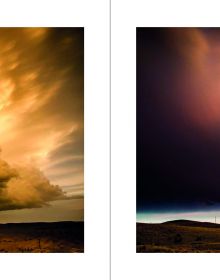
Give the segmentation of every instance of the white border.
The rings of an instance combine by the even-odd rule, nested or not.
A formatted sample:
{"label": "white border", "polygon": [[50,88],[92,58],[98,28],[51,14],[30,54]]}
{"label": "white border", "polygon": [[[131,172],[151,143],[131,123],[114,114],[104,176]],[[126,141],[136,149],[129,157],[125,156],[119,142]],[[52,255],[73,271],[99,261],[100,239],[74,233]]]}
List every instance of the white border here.
{"label": "white border", "polygon": [[31,279],[35,280],[44,279],[69,279],[86,280],[90,279],[103,280],[109,279],[109,2],[101,0],[82,0],[78,1],[72,0],[61,0],[63,1],[51,0],[44,1],[38,0],[24,0],[16,1],[9,0],[0,2],[0,26],[29,26],[52,26],[59,27],[63,26],[78,27],[85,27],[84,31],[85,37],[85,254],[0,254],[1,272],[2,279],[16,279],[27,280]]}
{"label": "white border", "polygon": [[219,14],[220,6],[217,1],[207,1],[187,0],[183,1],[169,0],[156,0],[152,1],[140,0],[112,0],[112,94],[112,180],[112,216],[111,220],[112,226],[111,230],[112,244],[112,279],[170,279],[212,279],[219,274],[219,254],[137,254],[136,251],[136,27],[185,26],[220,26],[220,18]]}

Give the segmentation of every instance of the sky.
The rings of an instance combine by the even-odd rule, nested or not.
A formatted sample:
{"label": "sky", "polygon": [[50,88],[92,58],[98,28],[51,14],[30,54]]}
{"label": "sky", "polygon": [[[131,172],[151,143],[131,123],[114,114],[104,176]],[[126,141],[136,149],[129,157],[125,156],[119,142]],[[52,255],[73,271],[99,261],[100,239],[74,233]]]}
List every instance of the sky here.
{"label": "sky", "polygon": [[0,160],[0,223],[15,222],[74,220],[83,220],[84,193],[83,189],[84,181],[83,167],[84,157],[84,52],[84,33],[83,28],[0,28]]}
{"label": "sky", "polygon": [[213,221],[215,215],[220,217],[220,78],[220,28],[137,28],[137,172],[137,221],[158,222],[183,218],[192,220]]}

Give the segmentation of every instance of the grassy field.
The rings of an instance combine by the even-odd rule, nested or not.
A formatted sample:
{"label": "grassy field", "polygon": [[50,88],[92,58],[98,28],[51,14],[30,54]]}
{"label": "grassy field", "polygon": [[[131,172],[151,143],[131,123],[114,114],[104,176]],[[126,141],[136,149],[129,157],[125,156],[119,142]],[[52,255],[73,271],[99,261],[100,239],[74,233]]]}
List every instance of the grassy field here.
{"label": "grassy field", "polygon": [[137,223],[137,252],[140,253],[144,252],[179,253],[187,252],[192,253],[196,252],[205,253],[209,253],[220,252],[220,224],[198,222],[183,220],[179,220],[158,224],[153,224]]}
{"label": "grassy field", "polygon": [[24,223],[4,224],[0,224],[0,253],[9,252],[13,253],[15,252],[22,253],[20,252],[31,253],[40,253],[79,252],[84,252],[84,222],[53,222],[51,223]]}

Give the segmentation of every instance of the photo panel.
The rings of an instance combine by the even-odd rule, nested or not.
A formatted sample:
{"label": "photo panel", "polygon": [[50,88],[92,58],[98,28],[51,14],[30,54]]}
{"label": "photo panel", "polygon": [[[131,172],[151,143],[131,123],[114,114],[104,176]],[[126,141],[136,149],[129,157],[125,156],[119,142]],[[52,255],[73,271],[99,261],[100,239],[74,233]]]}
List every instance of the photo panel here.
{"label": "photo panel", "polygon": [[220,115],[219,104],[220,100],[219,91],[219,56],[220,28],[137,28],[137,150],[137,252],[188,253],[219,253],[220,229],[218,220],[219,214],[219,187],[220,179],[218,168],[220,163],[219,142],[219,125]]}
{"label": "photo panel", "polygon": [[1,93],[0,109],[1,129],[0,188],[0,223],[1,233],[0,252],[9,253],[19,253],[28,252],[35,253],[84,252],[84,132],[84,28],[26,28],[0,28],[1,55],[1,77],[0,81]]}
{"label": "photo panel", "polygon": [[[112,231],[112,278],[121,277],[159,279],[176,279],[177,275],[180,279],[195,278],[205,279],[216,276],[218,263],[218,172],[214,166],[219,161],[218,152],[218,41],[220,21],[216,11],[218,3],[211,4],[206,1],[198,8],[196,1],[176,2],[168,1],[130,1],[125,5],[125,1],[112,1],[112,81],[112,133]],[[161,227],[167,228],[161,234]],[[171,246],[165,246],[170,242]]]}

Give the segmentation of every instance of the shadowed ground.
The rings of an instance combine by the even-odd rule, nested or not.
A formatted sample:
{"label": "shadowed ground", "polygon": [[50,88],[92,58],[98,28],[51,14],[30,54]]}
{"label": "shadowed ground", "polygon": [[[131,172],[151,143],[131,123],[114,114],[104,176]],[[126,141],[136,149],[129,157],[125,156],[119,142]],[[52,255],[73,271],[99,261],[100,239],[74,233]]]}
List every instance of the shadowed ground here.
{"label": "shadowed ground", "polygon": [[137,252],[162,252],[170,253],[191,252],[189,253],[198,252],[220,252],[220,224],[198,222],[194,221],[182,220],[178,220],[159,224],[153,224],[137,223]]}
{"label": "shadowed ground", "polygon": [[84,252],[84,222],[51,222],[49,223],[20,223],[4,224],[0,224],[0,253],[7,252],[28,252],[32,253],[39,252],[45,253],[68,252]]}

